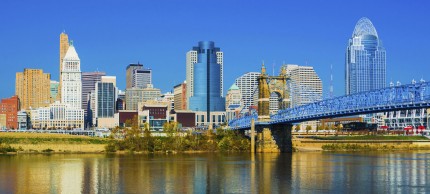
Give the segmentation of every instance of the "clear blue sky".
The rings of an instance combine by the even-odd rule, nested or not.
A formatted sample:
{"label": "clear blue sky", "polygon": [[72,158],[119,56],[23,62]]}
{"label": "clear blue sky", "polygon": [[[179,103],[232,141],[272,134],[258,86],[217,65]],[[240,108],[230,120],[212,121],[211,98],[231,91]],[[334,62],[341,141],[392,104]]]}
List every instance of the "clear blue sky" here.
{"label": "clear blue sky", "polygon": [[410,1],[376,1],[372,0],[356,1],[332,1],[322,0],[308,1],[241,1],[237,0],[191,1],[186,0],[156,1],[31,1],[1,0],[0,5],[0,91],[0,98],[12,96],[15,90],[15,73],[27,68],[41,68],[46,72],[51,73],[52,80],[58,80],[59,64],[59,35],[64,29],[74,43],[81,60],[81,71],[104,71],[109,75],[116,75],[119,88],[125,89],[125,68],[130,63],[140,62],[153,70],[153,84],[164,92],[170,91],[174,85],[185,80],[185,53],[202,40],[213,40],[224,53],[224,87],[228,88],[238,76],[251,71],[259,71],[263,59],[271,72],[272,64],[278,70],[282,62],[313,66],[323,81],[324,93],[328,92],[330,76],[330,64],[333,65],[335,95],[344,95],[344,72],[345,48],[357,21],[362,17],[368,17],[373,23],[387,51],[387,82],[399,80],[403,83],[408,83],[413,79],[423,78],[429,81],[430,63],[428,58],[430,51],[430,3],[424,0]]}

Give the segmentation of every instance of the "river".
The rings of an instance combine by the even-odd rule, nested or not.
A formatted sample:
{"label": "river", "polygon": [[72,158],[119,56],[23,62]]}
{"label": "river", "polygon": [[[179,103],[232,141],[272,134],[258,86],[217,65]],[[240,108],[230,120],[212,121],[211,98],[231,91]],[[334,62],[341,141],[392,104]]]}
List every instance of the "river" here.
{"label": "river", "polygon": [[411,193],[430,192],[430,170],[430,151],[409,151],[407,152],[301,152],[290,154],[225,154],[215,153],[193,154],[108,155],[100,154],[54,154],[50,155],[36,154],[0,155],[0,193]]}

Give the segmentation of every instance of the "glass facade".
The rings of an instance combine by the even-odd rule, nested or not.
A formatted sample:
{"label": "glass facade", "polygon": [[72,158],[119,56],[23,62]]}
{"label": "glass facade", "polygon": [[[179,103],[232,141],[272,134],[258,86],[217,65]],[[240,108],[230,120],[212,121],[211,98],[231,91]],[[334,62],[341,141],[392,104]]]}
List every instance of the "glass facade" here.
{"label": "glass facade", "polygon": [[189,104],[190,110],[197,111],[225,111],[225,101],[222,96],[221,89],[222,82],[221,81],[221,76],[222,72],[221,65],[217,61],[217,53],[221,50],[215,47],[214,42],[210,41],[200,41],[198,47],[194,47],[193,50],[197,52],[197,63],[194,64],[193,71],[193,81],[194,87],[193,96],[191,96],[189,100]]}
{"label": "glass facade", "polygon": [[115,109],[115,100],[116,102],[115,95],[115,87],[113,83],[109,83],[99,82],[97,84],[97,118],[112,118],[114,117]]}
{"label": "glass facade", "polygon": [[375,28],[369,19],[365,18],[361,18],[356,25],[352,36],[349,41],[346,53],[346,62],[345,75],[346,93],[347,95],[366,91],[378,89],[386,87],[386,52],[381,40],[379,38]]}

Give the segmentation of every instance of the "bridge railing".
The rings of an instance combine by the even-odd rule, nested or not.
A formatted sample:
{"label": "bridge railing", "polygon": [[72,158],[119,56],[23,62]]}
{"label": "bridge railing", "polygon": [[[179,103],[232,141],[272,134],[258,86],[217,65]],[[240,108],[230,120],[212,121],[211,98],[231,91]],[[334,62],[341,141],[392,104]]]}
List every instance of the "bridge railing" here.
{"label": "bridge railing", "polygon": [[233,120],[229,122],[229,127],[233,129],[240,128],[250,128],[252,118],[253,119],[257,122],[258,116],[257,114],[251,114],[253,115],[249,115],[238,118]]}
{"label": "bridge railing", "polygon": [[289,109],[279,110],[278,113],[271,116],[271,121],[272,123],[293,121],[308,118],[316,118],[330,115],[337,116],[342,116],[342,114],[352,114],[356,113],[358,114],[366,112],[375,112],[387,110],[391,110],[411,108],[427,107],[430,102],[430,82],[422,82],[418,83],[386,88],[344,96],[338,97],[309,104]]}
{"label": "bridge railing", "polygon": [[[418,83],[391,87],[365,92],[358,93],[350,95],[338,97],[287,109],[279,110],[277,114],[271,115],[271,119],[270,123],[295,122],[330,117],[337,117],[356,114],[361,114],[365,113],[390,111],[402,109],[409,109],[430,107],[430,82],[420,82]],[[250,128],[251,119],[254,118],[257,122],[258,115],[255,114],[235,119],[229,122],[229,126],[234,129],[241,128]]]}

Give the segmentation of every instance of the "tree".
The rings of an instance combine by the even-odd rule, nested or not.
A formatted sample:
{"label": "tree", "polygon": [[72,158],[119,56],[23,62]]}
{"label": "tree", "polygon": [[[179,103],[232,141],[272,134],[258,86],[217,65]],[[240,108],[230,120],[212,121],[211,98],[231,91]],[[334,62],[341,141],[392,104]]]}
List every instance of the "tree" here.
{"label": "tree", "polygon": [[305,129],[306,131],[307,134],[311,129],[312,131],[312,127],[309,125],[307,125]]}
{"label": "tree", "polygon": [[145,144],[144,142],[144,146],[143,149],[147,151],[153,152],[155,149],[154,139],[153,138],[150,131],[150,127],[148,123],[144,123],[144,137],[143,137]]}
{"label": "tree", "polygon": [[131,128],[127,128],[125,131],[125,135],[124,139],[130,150],[135,151],[135,150],[138,151],[142,149],[142,143],[141,134],[142,132],[139,126],[139,122],[138,117],[136,114],[131,121]]}
{"label": "tree", "polygon": [[316,131],[318,132],[319,131],[324,130],[324,127],[321,125],[317,125]]}
{"label": "tree", "polygon": [[325,125],[324,129],[326,130],[330,130],[330,129],[329,125]]}
{"label": "tree", "polygon": [[301,126],[300,125],[296,125],[295,128],[296,133],[297,132],[300,131]]}
{"label": "tree", "polygon": [[169,149],[177,149],[179,145],[179,141],[178,136],[179,126],[177,122],[167,122],[163,124],[163,130],[167,135],[166,147]]}

